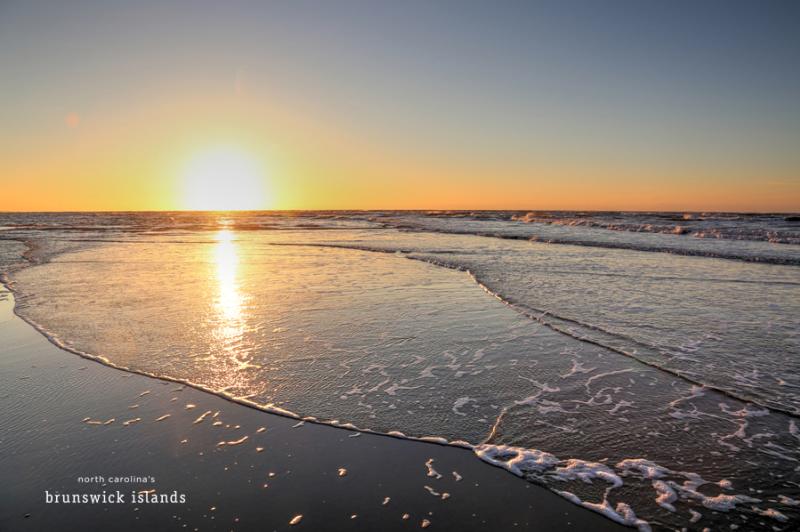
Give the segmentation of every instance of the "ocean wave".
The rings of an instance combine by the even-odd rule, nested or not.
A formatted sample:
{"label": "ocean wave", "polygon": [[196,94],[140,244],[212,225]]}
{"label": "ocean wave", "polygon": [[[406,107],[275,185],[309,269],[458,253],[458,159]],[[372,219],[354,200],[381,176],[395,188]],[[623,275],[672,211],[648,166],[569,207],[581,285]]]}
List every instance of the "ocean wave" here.
{"label": "ocean wave", "polygon": [[[625,524],[642,527],[663,525],[663,518],[671,525],[684,524],[702,511],[706,520],[716,519],[714,512],[729,512],[747,516],[760,515],[769,524],[781,524],[773,516],[793,515],[787,509],[764,496],[762,502],[747,501],[738,497],[757,497],[743,494],[750,479],[760,479],[755,488],[762,489],[774,480],[765,473],[795,466],[798,458],[791,441],[797,431],[793,423],[797,413],[789,412],[788,417],[780,408],[754,409],[745,404],[750,400],[768,407],[763,398],[753,393],[763,379],[751,373],[744,358],[736,380],[730,382],[734,393],[729,393],[703,374],[682,371],[680,367],[662,367],[663,347],[617,330],[581,314],[575,314],[559,306],[541,302],[538,298],[548,291],[566,291],[576,280],[561,275],[597,275],[605,285],[618,277],[635,288],[638,281],[661,282],[665,285],[688,282],[726,285],[734,283],[737,294],[771,286],[777,291],[797,286],[793,269],[729,263],[725,271],[711,261],[690,261],[679,257],[668,260],[690,270],[689,276],[673,275],[684,271],[677,268],[667,269],[667,258],[623,253],[594,253],[588,256],[584,249],[557,248],[512,241],[530,239],[523,236],[502,235],[500,240],[474,239],[469,226],[463,237],[439,236],[449,231],[433,231],[427,223],[428,215],[404,215],[399,218],[408,221],[408,232],[396,232],[397,213],[383,213],[378,217],[372,212],[367,223],[370,230],[338,235],[317,233],[313,228],[301,230],[302,239],[290,233],[242,234],[239,248],[257,253],[242,255],[244,264],[245,257],[259,257],[254,261],[247,261],[246,273],[259,286],[267,284],[285,287],[288,279],[275,277],[273,282],[253,269],[266,257],[278,255],[275,249],[266,250],[261,244],[277,245],[335,247],[353,250],[385,253],[443,268],[471,273],[472,283],[463,275],[452,273],[438,275],[443,270],[432,267],[419,270],[422,276],[414,287],[425,291],[411,298],[407,290],[400,290],[396,275],[406,267],[389,257],[380,272],[393,277],[370,276],[378,261],[364,254],[352,253],[353,261],[344,254],[331,257],[304,252],[296,254],[303,261],[289,264],[300,265],[310,262],[321,271],[331,267],[330,261],[349,264],[347,272],[362,270],[359,277],[341,278],[347,274],[341,271],[317,291],[311,290],[320,301],[332,294],[344,295],[329,307],[339,315],[357,294],[366,293],[375,306],[352,315],[353,319],[368,319],[374,323],[376,313],[391,306],[385,299],[374,297],[376,286],[388,283],[394,293],[403,292],[404,300],[413,302],[413,307],[390,312],[390,325],[377,330],[395,329],[399,320],[416,316],[426,324],[443,316],[433,311],[436,296],[460,294],[462,283],[467,291],[473,290],[482,310],[484,300],[497,307],[486,321],[495,324],[494,317],[514,315],[483,296],[473,283],[521,315],[515,329],[501,333],[494,330],[479,334],[479,345],[495,347],[493,363],[480,362],[480,367],[470,364],[467,359],[482,360],[483,352],[464,354],[450,349],[460,342],[467,330],[449,330],[450,340],[441,345],[443,362],[434,358],[414,368],[418,360],[403,362],[408,365],[386,376],[380,366],[360,367],[343,358],[340,374],[315,373],[321,388],[326,382],[341,381],[345,375],[350,375],[352,390],[342,389],[345,398],[378,394],[392,404],[404,395],[410,396],[430,390],[435,392],[423,400],[426,410],[412,415],[429,418],[423,427],[410,421],[404,426],[397,426],[403,418],[373,397],[364,400],[372,413],[387,416],[397,429],[389,430],[390,425],[359,416],[353,401],[342,400],[342,408],[347,408],[336,416],[324,417],[326,409],[305,402],[298,408],[282,402],[289,394],[288,386],[283,385],[276,397],[262,400],[237,388],[203,382],[202,375],[190,379],[173,358],[181,354],[181,348],[170,354],[173,359],[161,361],[156,357],[147,357],[158,369],[145,365],[150,371],[116,360],[115,355],[95,356],[86,352],[111,353],[108,348],[116,345],[117,337],[104,347],[79,349],[76,342],[63,340],[58,334],[34,323],[32,310],[46,308],[42,316],[47,317],[47,308],[57,303],[63,307],[78,302],[84,288],[95,283],[93,302],[112,295],[119,302],[119,288],[139,276],[152,281],[154,287],[164,285],[160,264],[166,260],[177,267],[190,244],[198,244],[195,257],[206,258],[211,242],[206,233],[197,233],[196,239],[174,238],[165,235],[118,239],[109,234],[95,239],[96,234],[36,238],[28,243],[39,247],[34,256],[63,258],[41,268],[30,268],[43,273],[29,276],[26,283],[28,295],[19,314],[29,316],[26,320],[48,337],[53,343],[82,356],[122,369],[186,384],[252,407],[302,420],[324,423],[358,431],[383,433],[393,437],[415,439],[471,449],[481,458],[491,458],[496,466],[508,469],[515,467],[529,480],[539,481],[570,500]],[[178,308],[204,297],[202,290],[195,291],[192,298],[184,299],[182,305],[169,304],[163,293],[158,298],[145,301],[137,299],[146,290],[137,290],[132,305],[161,327]],[[551,258],[573,256],[578,258],[579,272],[538,269],[531,259],[536,256]],[[324,352],[348,358],[374,342],[378,335],[370,333],[353,342],[325,347]],[[481,442],[467,431],[468,424],[481,417],[496,420],[488,439]],[[386,353],[394,360],[398,360],[397,351],[419,331],[414,327],[402,330],[402,337],[384,345]],[[726,459],[736,453],[747,456],[740,460],[759,464],[759,472],[743,468],[741,472],[732,466],[733,476],[723,472],[734,461]],[[431,421],[444,419],[437,412],[457,416],[452,433],[431,427]],[[458,326],[471,315],[470,310],[454,303],[458,314],[450,316],[442,326]],[[550,284],[529,292],[520,291],[520,284],[536,278],[547,278]],[[503,412],[495,419],[488,407],[479,415],[479,403],[487,403],[502,395],[503,401],[497,401]],[[509,397],[508,390],[515,389],[514,381],[530,383],[534,393],[528,397],[523,394]],[[686,345],[673,343],[674,351],[692,357],[698,348],[691,338],[686,338]],[[250,304],[271,298],[246,293],[246,285],[230,284]],[[147,253],[152,260],[145,269],[122,268],[114,276],[111,269],[127,260],[132,264],[144,264]],[[105,254],[105,248],[84,256],[72,258],[67,254],[95,245],[108,247],[113,253]],[[628,274],[621,265],[638,261],[647,264],[658,264],[658,268],[643,268]],[[587,299],[585,305],[607,307],[620,304],[613,298],[606,297],[596,300]],[[447,275],[457,283],[459,292],[442,292],[440,283]],[[293,277],[301,283],[301,291],[309,291],[309,271],[299,271]],[[292,373],[273,375],[278,379],[266,378],[264,382],[298,383]],[[512,364],[511,357],[530,362],[523,372],[522,365],[504,368],[502,373],[494,364]],[[77,317],[70,326],[59,329],[65,335],[81,335]],[[298,311],[285,297],[287,291],[279,295],[281,302],[277,309]],[[631,405],[655,395],[659,396],[637,412]],[[478,376],[474,388],[455,390],[473,375]],[[500,274],[511,271],[519,275],[517,284],[509,283]],[[572,423],[579,415],[596,424],[588,428]],[[208,276],[201,276],[192,282],[183,275],[179,280],[190,285],[206,282]],[[102,289],[95,286],[110,278],[122,281],[114,290],[107,282]],[[497,224],[505,231],[509,220],[487,220],[478,223]],[[690,287],[682,287],[687,298],[712,296],[692,292]],[[696,485],[688,475],[716,480]],[[607,264],[598,262],[600,256],[626,260]],[[652,317],[644,316],[640,323],[642,329],[652,326]],[[534,476],[532,466],[539,459],[544,468]],[[529,343],[522,343],[521,330],[535,338]],[[201,262],[189,261],[193,266],[186,269],[184,275],[195,271]],[[329,237],[348,240],[337,244],[321,241]],[[112,244],[108,240],[134,245],[147,244],[149,248]],[[387,230],[380,232],[372,231],[378,220]],[[328,403],[342,398],[337,394],[322,398]],[[452,396],[441,402],[440,395],[446,388]],[[347,336],[366,334],[356,326]],[[732,478],[738,484],[735,492],[725,478]],[[536,361],[537,347],[548,355]],[[615,453],[610,460],[603,461],[604,452]],[[294,268],[282,267],[278,271],[292,274]],[[170,345],[160,341],[157,349],[166,350]],[[707,458],[705,462],[688,463],[700,456]],[[700,431],[709,439],[701,444],[699,438]],[[485,262],[493,252],[497,263]],[[458,223],[470,223],[470,217],[461,217]],[[373,243],[379,238],[384,238],[382,247]],[[160,316],[153,316],[156,308],[165,312]],[[321,367],[311,355],[315,371]],[[100,317],[92,322],[97,327],[104,319]],[[789,382],[780,385],[786,391],[793,383]],[[711,272],[714,277],[704,278],[702,272]],[[265,362],[273,366],[276,360],[267,358]],[[791,313],[791,302],[782,301]],[[300,356],[293,356],[294,360],[306,358],[299,350]],[[646,498],[649,506],[643,504],[639,496]],[[223,287],[228,278],[223,276],[220,282]],[[165,259],[167,251],[177,254]],[[551,262],[559,266],[576,264]],[[304,322],[303,328],[307,328],[313,320]],[[552,346],[566,346],[561,352]],[[665,518],[660,515],[661,511],[670,514]],[[777,470],[774,465],[775,460],[781,464]],[[421,224],[426,234],[419,234]],[[483,391],[489,394],[489,398],[480,395]],[[439,217],[448,222],[449,215]],[[482,262],[488,266],[476,269]],[[637,317],[630,308],[632,320]],[[429,431],[439,435],[425,436]],[[621,441],[629,435],[632,441]],[[513,263],[514,256],[523,258]],[[91,265],[103,264],[95,270]],[[652,440],[643,439],[653,433]],[[259,246],[248,248],[255,241]],[[735,274],[747,273],[738,279]],[[703,271],[699,265],[710,266]],[[427,221],[419,224],[420,216]],[[609,433],[615,440],[608,442]],[[404,391],[419,388],[419,392]],[[554,366],[544,369],[546,363]]]}
{"label": "ocean wave", "polygon": [[656,233],[676,235],[685,235],[697,238],[758,241],[785,244],[800,245],[800,232],[791,222],[798,217],[783,215],[752,215],[697,213],[647,213],[582,216],[571,216],[567,213],[556,214],[552,213],[528,212],[521,215],[512,215],[511,221],[530,223],[538,223],[576,227],[598,228],[613,231]]}
{"label": "ocean wave", "polygon": [[[600,514],[618,523],[648,532],[655,526],[664,527],[659,519],[650,520],[637,516],[638,504],[622,498],[629,496],[632,488],[640,498],[649,489],[654,504],[677,516],[679,502],[690,508],[699,506],[713,514],[734,512],[743,508],[770,519],[770,524],[785,523],[794,510],[793,499],[783,497],[775,501],[735,492],[731,482],[724,478],[713,481],[707,480],[699,473],[674,470],[643,457],[627,457],[609,464],[575,457],[561,458],[545,450],[488,442],[474,443],[435,435],[419,436],[407,434],[400,430],[379,431],[336,419],[323,419],[295,412],[274,404],[264,404],[188,379],[120,365],[107,357],[82,351],[62,340],[59,336],[17,310],[15,305],[14,312],[56,346],[66,351],[113,368],[169,382],[179,383],[247,407],[299,421],[328,425],[356,433],[367,433],[408,440],[467,449],[473,452],[476,457],[490,465],[501,468],[516,476],[542,484],[573,503]],[[0,275],[0,281],[13,296],[13,283],[4,275]],[[693,521],[702,517],[702,513],[690,509]],[[430,463],[426,463],[430,475],[437,474]],[[729,412],[734,416],[741,415],[737,412]],[[201,415],[197,422],[201,422],[205,415]]]}
{"label": "ocean wave", "polygon": [[[412,249],[370,247],[363,245],[304,243],[284,243],[277,246],[325,247],[369,252],[395,254],[400,253],[404,258],[422,261],[435,266],[462,271],[468,274],[473,281],[489,294],[524,316],[562,334],[581,342],[589,343],[634,359],[642,363],[680,378],[692,384],[715,390],[722,394],[741,401],[754,403],[776,412],[795,417],[800,417],[800,406],[783,404],[782,402],[748,393],[736,386],[727,386],[704,379],[691,372],[668,366],[663,363],[664,351],[655,345],[645,343],[625,335],[607,330],[600,326],[561,316],[551,311],[533,307],[497,290],[492,288],[465,265],[432,257],[435,251],[427,250],[422,255]],[[800,283],[779,281],[773,284],[796,286]],[[719,279],[718,282],[739,282],[734,279]]]}
{"label": "ocean wave", "polygon": [[[795,237],[785,237],[782,242],[776,244],[775,239],[743,238],[687,238],[682,228],[679,235],[674,227],[664,231],[643,231],[611,230],[581,223],[569,224],[552,222],[544,223],[539,221],[523,224],[508,221],[496,222],[466,218],[455,223],[449,218],[424,218],[414,219],[402,218],[386,225],[398,230],[407,231],[433,232],[447,234],[471,235],[512,240],[525,240],[542,243],[672,254],[689,256],[795,266],[800,265],[800,246],[793,243]],[[800,244],[800,235],[796,239]]]}
{"label": "ocean wave", "polygon": [[79,233],[97,238],[108,238],[112,235],[155,235],[174,236],[227,229],[244,232],[256,231],[286,231],[377,230],[425,231],[527,240],[557,244],[610,248],[788,265],[800,265],[800,230],[795,215],[783,214],[700,213],[540,211],[278,211],[266,212],[205,213],[201,212],[107,213],[0,213],[3,238],[28,237],[34,235]]}

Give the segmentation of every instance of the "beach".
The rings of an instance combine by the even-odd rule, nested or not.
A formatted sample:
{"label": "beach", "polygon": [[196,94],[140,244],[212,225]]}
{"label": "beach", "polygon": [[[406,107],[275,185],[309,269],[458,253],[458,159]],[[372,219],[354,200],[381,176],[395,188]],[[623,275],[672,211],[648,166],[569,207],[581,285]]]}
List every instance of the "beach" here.
{"label": "beach", "polygon": [[[259,411],[183,385],[117,370],[59,349],[13,313],[13,297],[4,289],[0,297],[1,427],[0,529],[7,530],[165,529],[183,530],[417,530],[427,521],[431,530],[620,530],[624,528],[553,493],[478,461],[469,450],[336,428]],[[124,503],[47,503],[46,494],[98,494],[122,492]],[[185,496],[185,502],[135,502],[131,492]],[[289,523],[297,516],[303,516],[295,526]]]}
{"label": "beach", "polygon": [[485,531],[790,532],[800,530],[800,31],[800,2],[680,1],[399,2],[354,0],[113,2],[0,0],[0,99],[3,103],[0,137],[0,532],[113,530],[334,531],[428,530]]}
{"label": "beach", "polygon": [[[6,484],[3,518],[15,529],[76,513],[98,525],[121,521],[157,527],[300,527],[335,530],[345,527],[449,527],[453,529],[598,529],[623,525],[644,531],[736,527],[751,530],[791,530],[800,502],[798,408],[798,231],[785,216],[687,213],[337,212],[283,213],[107,213],[2,215],[0,266],[6,286],[3,356],[5,448],[3,466],[19,483]],[[137,504],[93,504],[81,496],[117,490],[108,477],[129,477],[124,490]],[[74,507],[48,496],[81,495]],[[137,499],[165,495],[163,504]]]}

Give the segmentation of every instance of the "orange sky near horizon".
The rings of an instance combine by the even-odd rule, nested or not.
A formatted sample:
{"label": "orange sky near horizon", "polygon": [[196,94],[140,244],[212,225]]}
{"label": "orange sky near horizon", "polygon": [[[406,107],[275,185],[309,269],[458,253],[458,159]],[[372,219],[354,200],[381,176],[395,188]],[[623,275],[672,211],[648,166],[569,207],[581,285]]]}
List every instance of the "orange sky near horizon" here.
{"label": "orange sky near horizon", "polygon": [[[53,134],[40,152],[21,150],[4,159],[0,190],[0,211],[117,211],[193,209],[185,203],[184,169],[190,160],[220,145],[236,146],[261,163],[260,176],[267,188],[256,209],[273,210],[334,209],[387,209],[634,210],[796,212],[799,208],[800,188],[789,175],[774,174],[769,183],[753,179],[747,169],[727,169],[680,166],[650,169],[608,160],[559,162],[543,161],[541,165],[506,162],[506,167],[480,161],[463,161],[395,152],[326,129],[304,120],[300,123],[272,121],[282,133],[238,123],[215,128],[215,122],[190,113],[150,129],[147,113],[131,112],[131,118],[120,123],[93,123],[92,118],[82,117],[79,124]],[[219,183],[221,194],[228,187],[223,176]]]}
{"label": "orange sky near horizon", "polygon": [[[83,211],[180,210],[193,208],[185,203],[184,169],[190,160],[220,145],[235,146],[261,163],[259,176],[268,189],[257,208],[266,210],[339,209],[459,209],[747,211],[796,212],[800,189],[790,176],[775,172],[768,183],[752,177],[758,169],[678,165],[649,168],[602,153],[539,163],[507,160],[502,163],[468,156],[458,159],[447,153],[414,153],[399,147],[377,145],[321,120],[288,111],[288,107],[258,105],[248,98],[236,94],[183,100],[179,104],[154,101],[112,116],[70,114],[51,117],[54,122],[33,146],[16,139],[4,160],[0,211]],[[219,183],[221,193],[228,187],[223,176]]]}

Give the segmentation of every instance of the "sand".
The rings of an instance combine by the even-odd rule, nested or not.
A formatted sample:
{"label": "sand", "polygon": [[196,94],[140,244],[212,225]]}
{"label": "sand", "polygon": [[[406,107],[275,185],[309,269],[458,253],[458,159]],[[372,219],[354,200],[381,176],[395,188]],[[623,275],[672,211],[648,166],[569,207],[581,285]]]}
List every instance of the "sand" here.
{"label": "sand", "polygon": [[[431,530],[623,530],[619,526],[548,491],[480,461],[470,450],[373,434],[365,434],[265,413],[189,387],[111,368],[61,350],[13,314],[13,301],[7,292],[0,296],[0,505],[0,530],[400,530],[427,528]],[[46,503],[46,495],[103,495],[121,492],[124,503]],[[142,498],[172,498],[170,502],[132,502],[133,495]]]}

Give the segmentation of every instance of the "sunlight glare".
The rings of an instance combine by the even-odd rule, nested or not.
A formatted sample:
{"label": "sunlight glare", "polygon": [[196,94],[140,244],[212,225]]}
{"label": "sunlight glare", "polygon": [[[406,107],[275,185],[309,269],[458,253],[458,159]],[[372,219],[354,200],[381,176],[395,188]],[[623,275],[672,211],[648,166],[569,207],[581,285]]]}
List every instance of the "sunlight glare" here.
{"label": "sunlight glare", "polygon": [[217,211],[240,210],[257,210],[266,208],[267,196],[265,177],[261,164],[254,156],[237,147],[223,146],[204,151],[189,161],[183,174],[184,198],[185,208],[191,210],[210,210]]}
{"label": "sunlight glare", "polygon": [[[228,339],[232,336],[226,332],[232,332],[236,336],[236,331],[240,328],[242,299],[238,287],[237,273],[239,261],[237,245],[234,241],[232,231],[223,228],[217,235],[217,243],[214,250],[214,254],[219,292],[217,304],[221,321],[226,327],[224,336]],[[226,328],[230,326],[230,331]]]}

